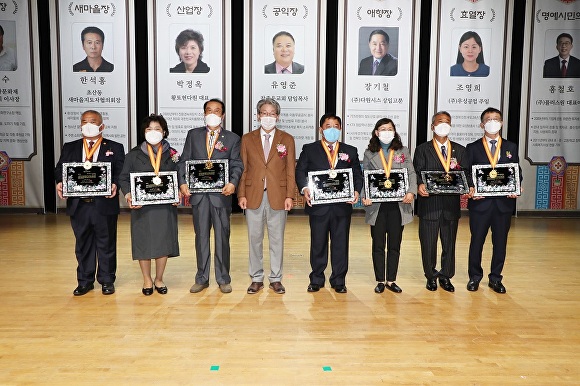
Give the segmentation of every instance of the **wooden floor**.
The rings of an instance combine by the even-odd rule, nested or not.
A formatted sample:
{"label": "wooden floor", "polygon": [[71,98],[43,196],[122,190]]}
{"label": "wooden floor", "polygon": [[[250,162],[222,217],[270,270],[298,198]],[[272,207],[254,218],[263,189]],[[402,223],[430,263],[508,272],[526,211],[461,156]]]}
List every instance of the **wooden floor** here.
{"label": "wooden floor", "polygon": [[[124,213],[119,220],[118,276],[115,295],[103,296],[99,288],[82,297],[71,296],[76,283],[73,233],[66,215],[0,215],[0,385],[44,384],[73,385],[93,384],[128,385],[329,385],[428,384],[478,385],[505,384],[532,385],[580,384],[580,313],[580,219],[514,218],[503,276],[508,293],[500,296],[489,289],[485,279],[476,293],[467,292],[468,219],[462,217],[458,236],[456,293],[426,291],[422,272],[416,220],[405,228],[398,280],[404,293],[375,295],[369,229],[360,215],[353,218],[347,295],[340,295],[326,287],[316,294],[307,293],[309,232],[307,216],[290,215],[286,232],[284,296],[266,290],[256,295],[247,295],[247,235],[243,215],[232,216],[232,294],[223,295],[212,280],[210,288],[199,294],[189,294],[195,271],[191,215],[179,214],[181,257],[170,259],[166,273],[167,295],[142,296],[140,269],[130,256],[129,214]],[[490,247],[486,244],[484,268],[488,272]]]}

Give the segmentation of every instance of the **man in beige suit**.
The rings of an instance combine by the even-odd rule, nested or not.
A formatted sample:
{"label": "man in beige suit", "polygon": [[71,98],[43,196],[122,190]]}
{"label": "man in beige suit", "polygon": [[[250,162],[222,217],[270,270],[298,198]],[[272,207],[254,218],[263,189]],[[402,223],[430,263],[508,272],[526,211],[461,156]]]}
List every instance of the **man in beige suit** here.
{"label": "man in beige suit", "polygon": [[248,294],[255,294],[263,288],[264,275],[263,264],[263,248],[264,228],[265,224],[268,230],[270,263],[269,288],[280,295],[286,292],[281,282],[282,276],[284,233],[287,213],[293,206],[293,199],[295,192],[295,150],[294,137],[275,127],[279,119],[280,109],[279,103],[270,98],[259,100],[257,107],[257,118],[260,123],[260,128],[242,136],[241,153],[244,169],[238,188],[238,202],[240,207],[245,210],[249,241],[249,272],[252,282],[247,291]]}

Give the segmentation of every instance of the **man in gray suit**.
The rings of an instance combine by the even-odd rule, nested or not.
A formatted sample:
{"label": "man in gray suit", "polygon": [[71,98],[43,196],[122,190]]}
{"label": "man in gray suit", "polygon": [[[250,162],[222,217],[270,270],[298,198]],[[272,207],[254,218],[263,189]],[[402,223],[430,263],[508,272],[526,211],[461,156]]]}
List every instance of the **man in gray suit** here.
{"label": "man in gray suit", "polygon": [[[237,134],[223,129],[222,122],[225,112],[225,105],[220,99],[211,99],[204,104],[204,113],[206,126],[189,130],[181,158],[178,164],[178,175],[181,194],[188,196],[192,206],[197,264],[197,272],[194,285],[190,289],[190,293],[198,293],[209,286],[210,258],[210,230],[213,225],[215,240],[214,260],[216,281],[222,293],[228,293],[232,292],[230,273],[230,220],[232,201],[231,196],[234,192],[243,171],[243,165],[240,155],[240,138]],[[229,180],[220,193],[191,193],[186,182],[186,174],[185,161],[192,160],[215,160],[227,159],[229,164]]]}
{"label": "man in gray suit", "polygon": [[[421,247],[424,274],[427,280],[426,288],[431,291],[437,290],[437,277],[442,288],[450,293],[455,291],[450,279],[455,275],[455,249],[458,221],[461,215],[460,210],[460,194],[428,194],[421,172],[426,171],[437,171],[462,170],[466,173],[471,192],[472,188],[472,183],[469,177],[470,167],[465,147],[447,138],[451,128],[451,117],[448,112],[442,111],[435,114],[432,119],[433,140],[417,146],[413,158],[413,162],[417,178],[418,206],[417,213],[420,219],[419,224],[419,236]],[[440,234],[442,248],[441,259],[441,270],[436,270],[436,264],[437,242]]]}

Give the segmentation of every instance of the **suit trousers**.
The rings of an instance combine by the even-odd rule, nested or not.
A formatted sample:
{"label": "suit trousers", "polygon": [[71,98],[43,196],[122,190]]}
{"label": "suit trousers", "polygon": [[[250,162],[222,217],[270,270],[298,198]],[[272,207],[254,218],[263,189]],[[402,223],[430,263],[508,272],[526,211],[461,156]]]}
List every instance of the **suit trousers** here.
{"label": "suit trousers", "polygon": [[76,239],[75,248],[75,252],[78,264],[77,269],[77,279],[79,285],[84,286],[94,283],[95,277],[100,284],[107,283],[115,283],[116,275],[117,258],[116,254],[117,248],[117,221],[118,215],[104,215],[99,212],[94,202],[88,203],[80,200],[74,215],[70,216],[71,225]]}
{"label": "suit trousers", "polygon": [[330,255],[332,270],[329,280],[331,286],[345,285],[345,280],[348,269],[349,235],[351,219],[351,215],[341,216],[337,215],[334,211],[330,210],[326,215],[322,216],[309,215],[309,220],[311,232],[310,261],[312,271],[310,275],[310,283],[324,286],[325,278],[324,272],[328,263],[328,244],[330,235]]}
{"label": "suit trousers", "polygon": [[[437,220],[428,220],[421,217],[419,223],[419,237],[421,246],[422,260],[425,277],[428,279],[432,279],[438,276],[449,278],[453,278],[455,271],[455,248],[458,225],[458,219],[451,220],[445,218],[443,212]],[[442,249],[441,258],[441,271],[436,271],[436,260],[438,235],[440,236]]]}
{"label": "suit trousers", "polygon": [[468,272],[470,279],[478,281],[482,279],[483,275],[482,262],[482,252],[489,228],[491,227],[493,251],[492,249],[491,268],[489,276],[489,280],[494,281],[501,281],[503,277],[501,273],[505,262],[507,241],[508,234],[511,223],[511,213],[500,213],[495,207],[482,212],[477,212],[470,210],[469,217],[471,236],[469,251],[469,263]]}
{"label": "suit trousers", "polygon": [[263,257],[263,250],[264,228],[266,225],[268,232],[270,268],[269,282],[281,282],[283,271],[283,260],[284,234],[287,216],[287,211],[283,210],[275,210],[271,208],[268,199],[266,190],[264,190],[262,201],[259,208],[255,209],[246,209],[245,213],[248,229],[249,251],[249,274],[253,282],[264,282]]}
{"label": "suit trousers", "polygon": [[192,205],[193,219],[195,235],[195,244],[197,264],[197,271],[195,279],[195,283],[202,284],[209,283],[210,263],[210,231],[213,225],[215,242],[214,251],[214,265],[216,282],[219,284],[228,284],[231,282],[230,271],[230,222],[231,207],[215,207],[210,201],[208,195],[204,195],[200,202],[196,205]]}
{"label": "suit trousers", "polygon": [[[371,226],[372,248],[372,257],[376,281],[380,282],[389,281],[395,281],[398,269],[403,228],[401,224],[401,214],[398,202],[382,202],[380,206],[375,225]],[[385,257],[385,244],[386,242],[387,252]]]}

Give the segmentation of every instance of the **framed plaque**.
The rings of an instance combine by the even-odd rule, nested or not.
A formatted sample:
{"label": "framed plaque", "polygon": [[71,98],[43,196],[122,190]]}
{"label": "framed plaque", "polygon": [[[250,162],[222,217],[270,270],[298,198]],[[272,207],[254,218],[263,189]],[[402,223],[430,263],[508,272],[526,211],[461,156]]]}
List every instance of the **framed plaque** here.
{"label": "framed plaque", "polygon": [[89,164],[77,162],[71,163],[62,163],[62,180],[63,196],[70,197],[108,196],[110,196],[112,187],[111,172],[111,162],[94,162]]}
{"label": "framed plaque", "polygon": [[496,196],[521,195],[520,173],[519,166],[517,163],[510,163],[506,164],[496,164],[494,169],[490,164],[482,165],[472,165],[472,176],[475,188],[474,196]]}
{"label": "framed plaque", "polygon": [[375,170],[364,170],[364,181],[365,197],[375,202],[402,201],[408,189],[408,173],[406,168],[401,169],[392,169],[388,179],[385,174],[383,169]]}
{"label": "framed plaque", "polygon": [[216,192],[221,193],[223,188],[229,181],[229,164],[227,159],[220,159],[218,160],[191,160],[185,162],[186,168],[186,181],[191,193],[201,193]]}
{"label": "framed plaque", "polygon": [[461,170],[452,170],[447,173],[444,171],[422,171],[421,174],[423,181],[426,185],[426,189],[429,194],[465,194],[469,192],[469,189],[465,172]]}
{"label": "framed plaque", "polygon": [[131,193],[133,205],[169,204],[171,204],[179,202],[177,171],[171,171],[169,172],[159,172],[159,180],[155,181],[156,176],[154,172],[148,172],[130,173]]}
{"label": "framed plaque", "polygon": [[336,203],[349,202],[354,200],[354,190],[352,169],[331,169],[327,170],[308,172],[308,185],[311,195],[311,205],[319,204]]}

